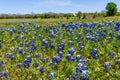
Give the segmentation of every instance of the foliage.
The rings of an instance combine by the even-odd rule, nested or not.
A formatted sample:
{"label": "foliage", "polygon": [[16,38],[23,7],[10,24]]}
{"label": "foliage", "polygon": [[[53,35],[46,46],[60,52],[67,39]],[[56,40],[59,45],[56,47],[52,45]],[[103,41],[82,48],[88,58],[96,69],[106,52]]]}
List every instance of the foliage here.
{"label": "foliage", "polygon": [[79,22],[81,23],[71,21],[69,22],[63,23],[59,22],[55,25],[48,25],[45,20],[45,23],[40,25],[32,23],[23,23],[15,25],[9,26],[1,26],[0,29],[0,57],[1,55],[0,62],[0,79],[5,80],[5,78],[8,78],[8,80],[45,80],[77,80],[77,79],[82,80],[105,80],[107,79],[116,80],[120,79],[119,75],[120,73],[120,48],[119,50],[120,44],[120,32],[119,34],[120,28],[120,22],[116,21],[112,21],[88,22],[90,21],[83,22]]}
{"label": "foliage", "polygon": [[82,12],[80,11],[79,10],[77,14],[76,12],[76,15],[80,20],[82,16]]}
{"label": "foliage", "polygon": [[96,11],[93,16],[93,18],[94,18],[98,17],[98,13]]}
{"label": "foliage", "polygon": [[107,15],[108,16],[115,16],[117,13],[117,9],[118,11],[117,6],[114,2],[110,2],[106,5]]}

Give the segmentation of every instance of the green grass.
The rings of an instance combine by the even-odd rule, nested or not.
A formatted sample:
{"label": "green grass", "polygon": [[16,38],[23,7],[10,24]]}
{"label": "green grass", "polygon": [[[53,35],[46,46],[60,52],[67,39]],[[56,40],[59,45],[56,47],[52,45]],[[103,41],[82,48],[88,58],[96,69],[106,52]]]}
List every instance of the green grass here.
{"label": "green grass", "polygon": [[102,18],[88,19],[79,19],[72,17],[74,18],[68,19],[65,18],[61,19],[0,19],[0,24],[3,25],[7,25],[18,24],[22,22],[29,23],[29,22],[41,24],[46,24],[51,25],[49,24],[53,25],[57,23],[58,22],[71,22],[69,21],[76,22],[80,22],[84,21],[85,22],[89,22],[96,21],[97,22],[108,21],[115,20],[113,21],[120,20],[120,17],[118,16],[114,16],[116,17],[108,17]]}
{"label": "green grass", "polygon": [[[68,61],[66,60],[66,56],[68,53],[68,49],[72,47],[75,47],[76,49],[75,55],[73,56],[80,55],[84,58],[83,59],[87,60],[88,71],[89,80],[119,80],[120,78],[120,64],[116,64],[116,60],[120,58],[120,42],[118,39],[117,41],[117,36],[118,32],[114,29],[115,23],[115,22],[120,19],[115,17],[110,17],[108,18],[86,19],[82,20],[74,19],[4,19],[0,20],[0,24],[3,25],[8,25],[6,26],[12,25],[16,27],[17,31],[17,32],[12,35],[10,35],[9,31],[4,31],[4,32],[0,34],[0,39],[2,39],[3,43],[2,42],[2,47],[0,50],[0,60],[7,61],[7,63],[4,68],[0,68],[0,72],[5,71],[8,73],[9,77],[8,79],[2,78],[0,78],[0,80],[51,80],[48,78],[50,72],[55,72],[55,76],[54,80],[64,80],[65,78],[69,78],[69,80],[73,80],[71,77],[72,72],[75,72],[77,64],[80,62],[76,61],[74,62]],[[73,34],[71,34],[64,29],[65,28],[60,28],[61,24],[59,26],[55,26],[58,25],[55,23],[60,22],[64,22],[62,23],[68,22],[68,24],[71,24],[71,22],[79,22],[79,23],[83,21],[86,22],[98,22],[97,24],[99,24],[99,22],[110,21],[113,20],[114,20],[112,26],[105,26],[105,24],[103,28],[100,27],[99,29],[96,25],[97,28],[92,29],[93,32],[99,31],[106,30],[106,35],[107,35],[106,39],[105,39],[101,37],[99,42],[95,42],[88,40],[85,39],[86,35],[90,33],[84,33],[84,27],[82,27],[78,29],[72,29],[76,32]],[[65,48],[63,51],[63,57],[61,62],[52,66],[48,66],[53,56],[57,56],[57,47],[61,42],[60,37],[64,43],[65,40]],[[25,51],[26,47],[24,46],[22,47],[26,54],[27,55],[23,56],[18,53],[18,49],[21,42],[24,43],[29,43],[28,49],[29,47],[30,49],[30,41],[31,43],[33,37],[35,38],[37,49],[36,51],[30,52]],[[18,68],[17,64],[20,63],[22,63],[25,58],[30,55],[31,57],[32,55],[32,60],[31,67],[29,68]],[[55,50],[51,50],[49,46],[49,48],[44,48],[46,47],[42,46],[42,41],[44,38],[49,42],[51,41],[49,40],[54,40],[55,48]],[[56,38],[52,38],[49,33],[50,31],[48,28],[49,25],[56,25],[52,27],[52,30],[54,30],[54,28],[60,30],[56,33],[57,37]],[[81,50],[79,50],[78,45],[79,40],[75,40],[76,36],[77,38],[80,32],[82,36],[83,41],[82,39],[81,43],[84,44],[85,44],[85,48],[84,48]],[[24,33],[19,33],[20,29],[19,27],[21,22],[25,22],[25,28],[29,28],[31,30],[27,33],[23,32]],[[98,53],[99,58],[98,60],[92,59],[92,57],[91,52],[93,48],[97,48],[98,49]],[[15,55],[15,60],[11,60],[7,58],[4,57],[4,53],[13,53],[14,57]],[[108,71],[104,71],[103,64],[105,62],[109,62],[110,64],[110,68]],[[112,43],[109,42],[109,38],[110,38],[109,34],[110,30],[115,30],[114,31],[114,35]],[[107,54],[111,51],[113,51],[115,52],[115,56],[116,57],[112,58]],[[42,65],[45,69],[45,72],[42,74],[40,74],[39,69]],[[33,64],[36,61],[40,62],[39,63],[39,67],[37,68],[34,67]],[[40,29],[34,29],[34,26],[37,24],[42,25]],[[74,46],[69,46],[68,43],[69,41],[73,41],[74,42]],[[47,58],[49,58],[48,62],[42,62],[42,60],[41,59],[49,57]],[[35,54],[38,53],[40,54],[40,58],[39,59],[35,58]],[[20,37],[13,42],[10,40],[15,37],[17,36]],[[43,35],[43,38],[38,39],[39,34]],[[12,51],[11,49],[13,46],[16,50],[17,51]],[[20,38],[22,34],[23,35],[25,36],[25,39]],[[45,54],[40,48],[41,45],[44,51],[45,49]],[[28,23],[30,22],[34,23],[30,25],[26,24]],[[36,32],[37,33],[36,36],[32,33]],[[90,28],[87,29],[90,30]],[[7,48],[8,50],[5,49]],[[60,36],[59,34],[60,32]]]}

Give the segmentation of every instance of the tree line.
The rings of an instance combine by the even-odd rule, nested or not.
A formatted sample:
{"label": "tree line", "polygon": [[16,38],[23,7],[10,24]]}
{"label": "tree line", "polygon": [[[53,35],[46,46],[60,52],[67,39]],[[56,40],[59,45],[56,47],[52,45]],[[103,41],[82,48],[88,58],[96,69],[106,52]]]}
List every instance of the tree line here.
{"label": "tree line", "polygon": [[10,19],[23,18],[27,18],[25,19],[30,18],[39,18],[43,19],[52,18],[58,19],[59,18],[67,18],[65,19],[75,18],[75,17],[79,19],[85,19],[89,18],[87,19],[94,18],[98,18],[110,16],[116,16],[114,15],[119,16],[120,16],[120,12],[118,12],[118,10],[117,6],[114,2],[111,2],[107,3],[107,4],[105,8],[107,10],[102,11],[98,13],[99,12],[91,13],[83,13],[80,11],[79,11],[76,13],[75,14],[71,13],[54,13],[52,12],[40,14],[32,14],[34,13],[30,14],[0,14],[0,19]]}

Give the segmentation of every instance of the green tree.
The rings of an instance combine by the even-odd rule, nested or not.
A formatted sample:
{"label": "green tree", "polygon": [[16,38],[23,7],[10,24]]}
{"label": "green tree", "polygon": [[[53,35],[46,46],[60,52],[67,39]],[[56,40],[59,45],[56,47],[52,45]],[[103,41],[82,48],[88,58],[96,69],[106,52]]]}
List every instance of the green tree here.
{"label": "green tree", "polygon": [[111,2],[107,3],[106,9],[107,11],[107,16],[112,16],[116,15],[117,11],[117,6],[114,2]]}
{"label": "green tree", "polygon": [[98,17],[98,13],[96,11],[93,16],[93,18],[94,18]]}
{"label": "green tree", "polygon": [[79,10],[77,14],[76,12],[76,15],[80,20],[82,16],[82,12],[80,11]]}
{"label": "green tree", "polygon": [[87,14],[83,13],[82,19],[86,19],[86,15]]}

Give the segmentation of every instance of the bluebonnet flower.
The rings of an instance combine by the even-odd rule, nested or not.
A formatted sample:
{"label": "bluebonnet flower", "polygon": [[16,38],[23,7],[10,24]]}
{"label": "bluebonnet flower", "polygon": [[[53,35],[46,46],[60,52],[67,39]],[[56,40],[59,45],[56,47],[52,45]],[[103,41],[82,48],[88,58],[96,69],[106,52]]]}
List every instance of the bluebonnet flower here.
{"label": "bluebonnet flower", "polygon": [[54,49],[55,45],[54,47],[54,42],[52,40],[50,43],[50,48],[53,49]]}
{"label": "bluebonnet flower", "polygon": [[5,57],[10,59],[13,60],[15,59],[14,55],[11,53],[7,54],[5,54]]}
{"label": "bluebonnet flower", "polygon": [[120,33],[117,34],[117,39],[120,40]]}
{"label": "bluebonnet flower", "polygon": [[88,72],[86,64],[82,63],[81,64],[80,62],[76,68],[76,73],[80,72],[81,75],[80,80],[88,80],[88,76],[87,72]]}
{"label": "bluebonnet flower", "polygon": [[92,51],[93,57],[94,59],[98,59],[98,55],[97,54],[98,51],[95,47]]}
{"label": "bluebonnet flower", "polygon": [[47,41],[44,39],[43,39],[42,43],[47,49],[48,47],[48,41]]}
{"label": "bluebonnet flower", "polygon": [[3,77],[8,78],[8,74],[5,72],[0,72],[0,77]]}
{"label": "bluebonnet flower", "polygon": [[33,32],[34,36],[38,35],[37,34],[37,32]]}
{"label": "bluebonnet flower", "polygon": [[39,67],[41,68],[39,69],[40,73],[44,73],[44,68],[43,67]]}
{"label": "bluebonnet flower", "polygon": [[30,61],[26,59],[24,61],[24,67],[30,67]]}
{"label": "bluebonnet flower", "polygon": [[113,51],[109,52],[109,54],[107,55],[110,55],[113,59],[115,55],[115,52],[111,52]]}
{"label": "bluebonnet flower", "polygon": [[61,59],[58,55],[58,57],[54,56],[52,59],[52,62],[55,63],[55,62],[58,63],[62,60]]}
{"label": "bluebonnet flower", "polygon": [[34,42],[33,40],[31,43],[31,46],[35,46],[36,44],[35,40]]}
{"label": "bluebonnet flower", "polygon": [[33,66],[34,64],[34,67],[38,67],[39,65],[39,63],[38,62],[34,62]]}
{"label": "bluebonnet flower", "polygon": [[54,63],[52,62],[50,62],[49,65],[50,66],[54,65]]}
{"label": "bluebonnet flower", "polygon": [[83,70],[87,70],[87,68],[86,64],[80,63],[77,65],[76,72],[78,72],[79,70],[80,74]]}
{"label": "bluebonnet flower", "polygon": [[62,52],[62,47],[59,46],[58,49],[58,54],[61,50]]}
{"label": "bluebonnet flower", "polygon": [[72,72],[72,76],[73,80],[77,80],[78,76],[78,74],[74,72],[73,74]]}
{"label": "bluebonnet flower", "polygon": [[[61,50],[63,50],[65,46],[65,44],[63,43],[59,44],[58,43],[58,48]],[[58,49],[58,51],[59,51],[59,50]]]}
{"label": "bluebonnet flower", "polygon": [[68,42],[69,46],[75,45],[74,44],[74,42],[70,41]]}
{"label": "bluebonnet flower", "polygon": [[22,63],[20,63],[17,65],[19,68],[24,67],[24,64]]}
{"label": "bluebonnet flower", "polygon": [[106,34],[103,32],[102,31],[101,36],[105,39],[106,38]]}
{"label": "bluebonnet flower", "polygon": [[13,31],[13,30],[10,29],[9,32],[11,36],[14,32]]}
{"label": "bluebonnet flower", "polygon": [[7,62],[3,61],[0,61],[0,68],[4,67]]}
{"label": "bluebonnet flower", "polygon": [[75,51],[76,51],[75,48],[70,48],[68,51],[69,54],[74,55]]}
{"label": "bluebonnet flower", "polygon": [[96,53],[94,56],[93,54],[93,59],[97,59],[96,60],[98,59],[98,55]]}
{"label": "bluebonnet flower", "polygon": [[119,27],[120,28],[118,21],[115,26],[115,30],[118,31],[119,31]]}
{"label": "bluebonnet flower", "polygon": [[26,47],[25,51],[28,52],[30,52],[31,49],[27,47]]}
{"label": "bluebonnet flower", "polygon": [[108,62],[104,62],[103,66],[105,70],[105,71],[109,70],[110,66]]}
{"label": "bluebonnet flower", "polygon": [[63,22],[62,27],[65,27],[67,25],[64,23]]}
{"label": "bluebonnet flower", "polygon": [[88,62],[84,59],[80,59],[79,62],[82,63],[86,65],[87,63]]}
{"label": "bluebonnet flower", "polygon": [[36,53],[38,54],[35,54],[35,57],[38,58],[40,57],[40,54]]}
{"label": "bluebonnet flower", "polygon": [[36,46],[35,45],[31,47],[31,50],[34,51],[36,50]]}
{"label": "bluebonnet flower", "polygon": [[27,59],[31,64],[32,60],[32,57],[31,56],[27,56],[26,60]]}
{"label": "bluebonnet flower", "polygon": [[79,46],[79,50],[81,50],[86,46],[82,44],[82,45]]}
{"label": "bluebonnet flower", "polygon": [[114,38],[110,37],[110,43],[114,40],[112,39]]}
{"label": "bluebonnet flower", "polygon": [[49,74],[49,78],[52,79],[55,77],[55,72],[52,72]]}
{"label": "bluebonnet flower", "polygon": [[67,54],[66,57],[67,60],[71,60],[71,54]]}
{"label": "bluebonnet flower", "polygon": [[90,40],[91,36],[87,35],[86,38],[88,40]]}
{"label": "bluebonnet flower", "polygon": [[54,64],[57,60],[57,57],[55,55],[52,59],[52,61]]}
{"label": "bluebonnet flower", "polygon": [[81,75],[80,80],[89,80],[89,79],[86,73],[82,73],[82,77]]}
{"label": "bluebonnet flower", "polygon": [[112,30],[110,30],[110,33],[109,33],[112,38],[114,35],[114,31]]}
{"label": "bluebonnet flower", "polygon": [[61,59],[63,56],[63,55],[62,51],[60,51],[59,50],[58,55]]}
{"label": "bluebonnet flower", "polygon": [[80,77],[80,80],[88,80],[90,79],[86,76],[84,77]]}
{"label": "bluebonnet flower", "polygon": [[71,57],[71,61],[75,61],[75,59],[72,55]]}
{"label": "bluebonnet flower", "polygon": [[23,54],[23,50],[20,46],[18,52],[18,53]]}
{"label": "bluebonnet flower", "polygon": [[82,56],[81,55],[77,55],[76,58],[78,62],[80,59],[82,59]]}
{"label": "bluebonnet flower", "polygon": [[51,35],[53,37],[55,37],[55,34],[52,30]]}
{"label": "bluebonnet flower", "polygon": [[81,76],[85,78],[86,76],[87,78],[87,70],[82,70],[81,75]]}
{"label": "bluebonnet flower", "polygon": [[23,35],[21,35],[21,38],[24,39],[26,37]]}

